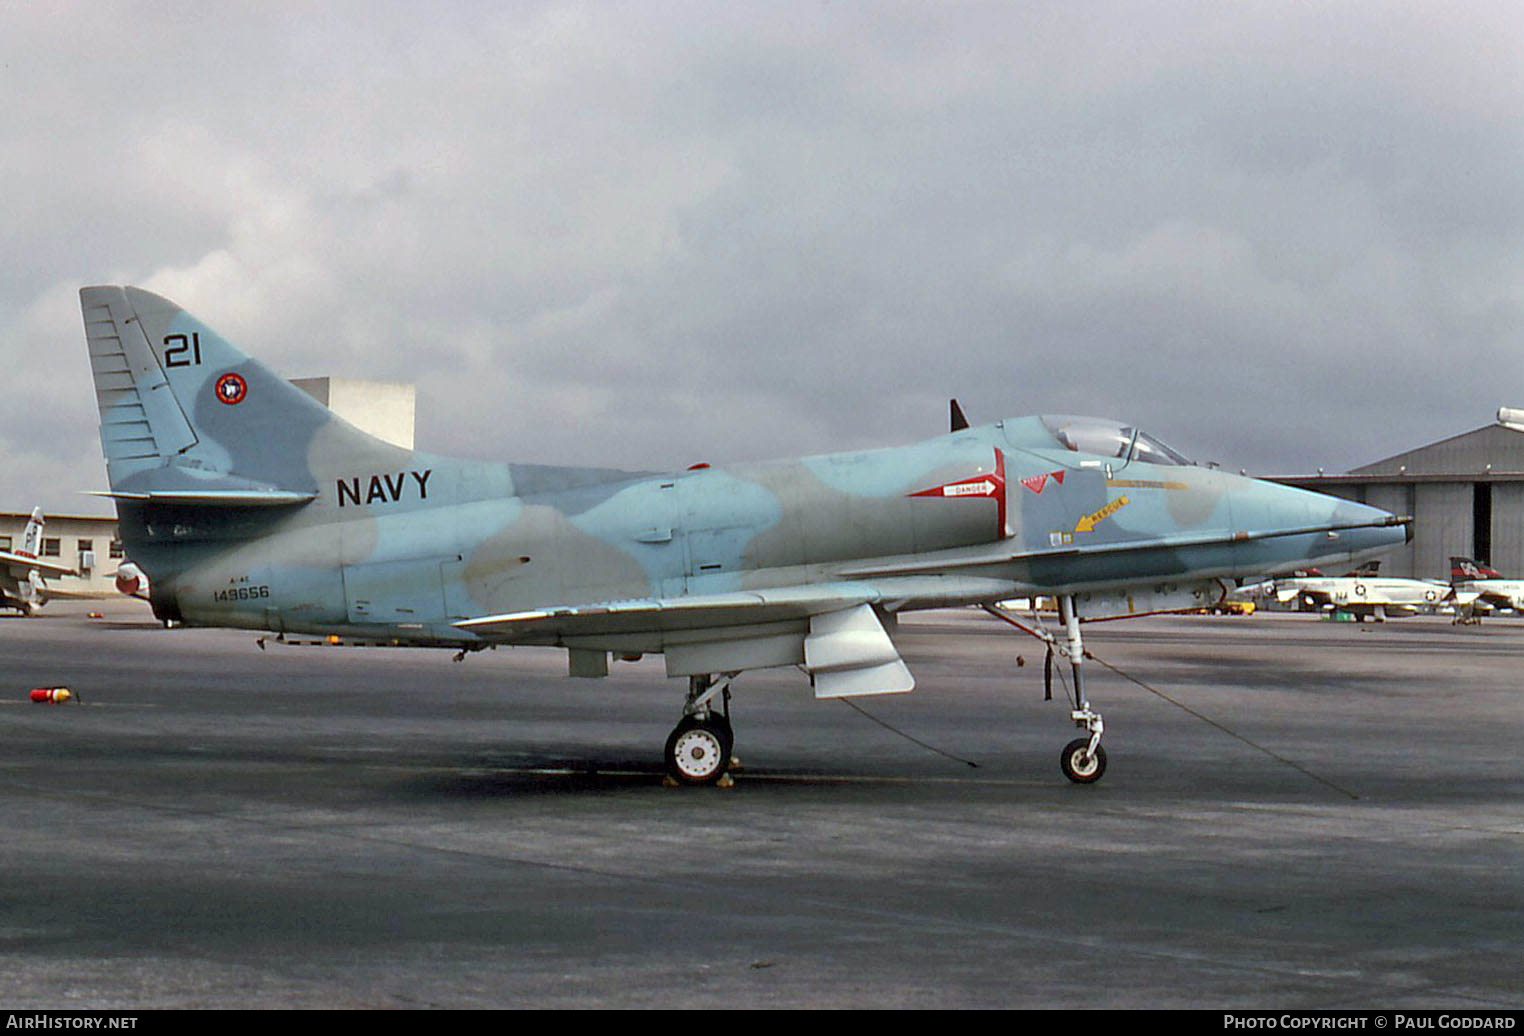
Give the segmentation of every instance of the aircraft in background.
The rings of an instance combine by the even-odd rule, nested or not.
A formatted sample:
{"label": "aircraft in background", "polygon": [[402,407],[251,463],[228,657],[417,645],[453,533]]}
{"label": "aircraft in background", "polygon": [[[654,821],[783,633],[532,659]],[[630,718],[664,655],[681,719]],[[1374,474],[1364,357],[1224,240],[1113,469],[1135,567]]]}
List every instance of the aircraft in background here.
{"label": "aircraft in background", "polygon": [[1437,608],[1450,598],[1449,588],[1442,584],[1420,580],[1379,576],[1379,561],[1371,561],[1341,577],[1326,577],[1315,570],[1299,572],[1275,580],[1275,596],[1282,604],[1296,599],[1308,610],[1328,610],[1348,612],[1361,621],[1370,618],[1395,618],[1412,616],[1420,610]]}
{"label": "aircraft in background", "polygon": [[724,778],[734,748],[729,706],[734,680],[745,671],[773,667],[802,668],[819,699],[910,691],[915,682],[893,642],[898,615],[915,610],[1048,595],[1058,599],[1063,635],[1041,633],[1074,671],[1071,718],[1083,733],[1060,754],[1065,776],[1086,784],[1104,773],[1103,722],[1084,695],[1082,620],[1196,607],[1218,600],[1238,576],[1367,556],[1404,542],[1406,520],[1356,503],[1195,466],[1155,438],[1117,421],[1037,415],[963,427],[912,445],[783,461],[646,472],[458,460],[393,446],[357,430],[169,301],[134,287],[89,287],[80,291],[110,488],[127,554],[150,579],[153,612],[164,622],[362,638],[471,651],[504,643],[565,647],[571,676],[606,677],[611,659],[663,653],[668,675],[689,681],[683,711],[664,748],[667,771],[679,783],[711,783]]}
{"label": "aircraft in background", "polygon": [[1524,614],[1524,580],[1508,579],[1492,568],[1467,557],[1451,557],[1451,586],[1456,600],[1474,619],[1481,611],[1510,610]]}
{"label": "aircraft in background", "polygon": [[24,530],[21,548],[15,551],[0,551],[0,607],[18,610],[24,615],[32,615],[47,602],[46,577],[50,575],[79,575],[76,569],[40,558],[45,521],[41,507],[36,507]]}

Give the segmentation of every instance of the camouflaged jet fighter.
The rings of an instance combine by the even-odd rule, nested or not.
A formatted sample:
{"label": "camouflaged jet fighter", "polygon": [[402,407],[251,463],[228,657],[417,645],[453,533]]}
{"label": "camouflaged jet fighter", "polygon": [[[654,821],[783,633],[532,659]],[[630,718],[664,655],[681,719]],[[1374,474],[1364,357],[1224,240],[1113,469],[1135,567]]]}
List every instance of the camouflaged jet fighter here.
{"label": "camouflaged jet fighter", "polygon": [[1198,607],[1219,600],[1234,577],[1365,556],[1403,542],[1404,520],[1370,507],[1192,465],[1157,439],[1118,422],[1068,417],[1023,417],[970,427],[955,407],[952,432],[903,447],[658,473],[459,460],[401,448],[360,432],[172,303],[135,287],[88,287],[80,292],[110,485],[127,554],[148,578],[155,616],[175,623],[362,638],[471,650],[503,643],[567,648],[572,676],[605,676],[610,658],[661,652],[670,677],[688,677],[687,702],[665,748],[667,771],[680,783],[713,783],[725,775],[734,745],[728,704],[737,674],[766,667],[799,666],[821,698],[910,691],[915,682],[894,644],[901,612],[1051,594],[1061,605],[1062,637],[1038,630],[1074,670],[1073,721],[1085,732],[1062,750],[1062,770],[1085,784],[1104,773],[1103,724],[1082,691],[1082,620]]}

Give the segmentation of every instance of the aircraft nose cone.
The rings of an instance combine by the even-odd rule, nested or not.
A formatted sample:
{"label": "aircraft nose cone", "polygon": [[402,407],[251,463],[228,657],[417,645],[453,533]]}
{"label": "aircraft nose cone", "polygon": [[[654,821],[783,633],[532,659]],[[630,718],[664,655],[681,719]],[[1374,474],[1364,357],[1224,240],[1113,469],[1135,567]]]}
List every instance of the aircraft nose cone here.
{"label": "aircraft nose cone", "polygon": [[1311,565],[1376,556],[1411,539],[1411,521],[1377,508],[1345,499],[1272,483],[1258,482],[1236,497],[1232,506],[1237,527],[1268,533],[1267,552],[1278,565]]}
{"label": "aircraft nose cone", "polygon": [[1329,520],[1330,534],[1328,538],[1338,544],[1340,553],[1347,551],[1352,555],[1366,556],[1396,547],[1412,540],[1412,518],[1397,516],[1378,508],[1332,497],[1323,497],[1333,505]]}

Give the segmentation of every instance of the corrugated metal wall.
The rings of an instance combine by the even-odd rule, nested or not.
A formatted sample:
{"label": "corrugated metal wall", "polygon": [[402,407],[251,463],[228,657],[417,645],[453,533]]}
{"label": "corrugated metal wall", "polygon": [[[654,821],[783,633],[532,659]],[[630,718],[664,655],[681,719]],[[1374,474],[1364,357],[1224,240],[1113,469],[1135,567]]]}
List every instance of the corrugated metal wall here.
{"label": "corrugated metal wall", "polygon": [[1524,483],[1508,482],[1493,484],[1492,535],[1492,555],[1490,559],[1494,568],[1505,575],[1517,578],[1524,577]]}

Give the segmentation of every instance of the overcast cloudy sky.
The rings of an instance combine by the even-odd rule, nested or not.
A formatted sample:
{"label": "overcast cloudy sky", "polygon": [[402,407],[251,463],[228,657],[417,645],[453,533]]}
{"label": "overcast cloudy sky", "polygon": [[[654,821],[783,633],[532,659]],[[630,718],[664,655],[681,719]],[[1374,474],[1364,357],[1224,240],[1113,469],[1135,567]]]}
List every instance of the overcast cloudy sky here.
{"label": "overcast cloudy sky", "polygon": [[957,395],[975,422],[1042,411],[1129,418],[1195,457],[1257,472],[1339,470],[1487,423],[1499,404],[1524,406],[1524,8],[1515,2],[891,3],[90,3],[0,3],[0,180],[4,187],[4,273],[0,284],[0,508],[97,513],[104,477],[76,293],[81,284],[132,283],[168,295],[287,376],[379,377],[417,383],[419,447],[498,459],[652,468],[894,444],[945,431],[947,397]]}

